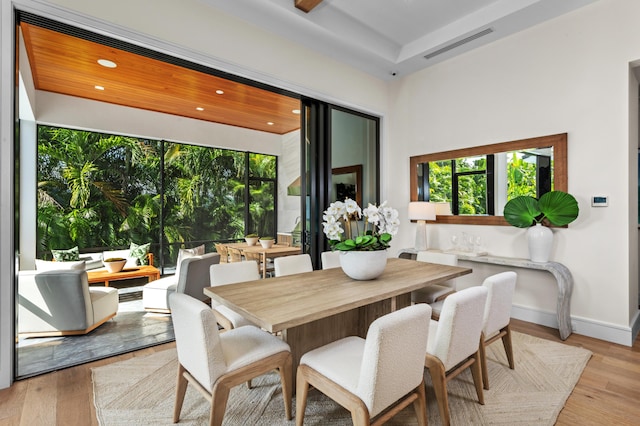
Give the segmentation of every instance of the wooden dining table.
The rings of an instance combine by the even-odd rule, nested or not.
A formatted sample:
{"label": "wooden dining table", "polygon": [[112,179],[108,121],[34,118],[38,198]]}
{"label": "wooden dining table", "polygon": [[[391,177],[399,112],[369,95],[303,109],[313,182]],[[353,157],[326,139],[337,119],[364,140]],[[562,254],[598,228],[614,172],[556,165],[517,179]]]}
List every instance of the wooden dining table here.
{"label": "wooden dining table", "polygon": [[267,267],[266,267],[268,259],[285,256],[300,254],[302,248],[285,245],[276,244],[269,248],[265,248],[260,244],[250,246],[246,243],[232,243],[224,244],[225,246],[238,249],[244,254],[245,252],[252,253],[258,253],[261,257],[261,261],[264,266],[262,270],[263,278],[266,278]]}
{"label": "wooden dining table", "polygon": [[294,384],[296,368],[303,354],[318,347],[347,336],[354,335],[365,337],[370,324],[378,317],[411,304],[411,291],[471,273],[472,269],[464,267],[435,264],[404,259],[389,258],[384,273],[376,279],[367,281],[352,280],[339,268],[322,270],[261,280],[205,288],[204,293],[212,299],[234,310],[264,329],[273,333],[281,332],[283,340],[290,345],[293,358]]}

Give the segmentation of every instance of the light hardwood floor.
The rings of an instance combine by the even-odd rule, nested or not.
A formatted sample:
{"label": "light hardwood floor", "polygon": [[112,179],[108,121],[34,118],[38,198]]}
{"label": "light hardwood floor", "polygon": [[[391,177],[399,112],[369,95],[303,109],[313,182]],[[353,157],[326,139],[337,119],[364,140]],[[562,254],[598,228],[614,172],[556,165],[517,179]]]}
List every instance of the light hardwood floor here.
{"label": "light hardwood floor", "polygon": [[[640,337],[631,348],[573,334],[565,343],[591,350],[593,355],[577,385],[559,416],[557,425],[637,425],[640,414]],[[104,360],[98,361],[17,382],[10,389],[0,390],[0,426],[9,425],[38,426],[42,425],[97,426],[91,380],[91,368],[138,356],[142,356],[176,346],[173,342]],[[513,319],[511,329],[535,336],[561,342],[556,330]]]}

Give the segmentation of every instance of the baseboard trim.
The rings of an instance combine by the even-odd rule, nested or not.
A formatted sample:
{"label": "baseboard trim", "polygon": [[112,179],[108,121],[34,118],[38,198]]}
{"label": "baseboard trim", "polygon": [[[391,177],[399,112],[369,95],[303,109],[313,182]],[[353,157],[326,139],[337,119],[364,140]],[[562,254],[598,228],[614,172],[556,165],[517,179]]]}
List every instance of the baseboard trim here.
{"label": "baseboard trim", "polygon": [[[573,333],[627,346],[632,346],[635,339],[640,329],[640,310],[632,322],[633,328],[581,318],[573,316],[571,318],[571,324]],[[543,311],[527,307],[513,305],[511,313],[512,318],[513,318],[557,329],[558,327],[557,315],[555,312]]]}

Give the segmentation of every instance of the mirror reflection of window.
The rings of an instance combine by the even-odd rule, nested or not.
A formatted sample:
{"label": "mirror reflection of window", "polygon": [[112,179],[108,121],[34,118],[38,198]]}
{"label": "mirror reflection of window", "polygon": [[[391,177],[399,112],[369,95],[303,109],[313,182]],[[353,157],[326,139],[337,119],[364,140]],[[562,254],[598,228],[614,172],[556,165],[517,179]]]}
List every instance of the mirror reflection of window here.
{"label": "mirror reflection of window", "polygon": [[418,168],[418,191],[419,199],[435,202],[446,202],[450,204],[452,213],[456,215],[502,215],[504,206],[508,200],[523,195],[529,195],[537,198],[553,189],[553,146],[544,148],[536,148],[485,155],[479,155],[446,160],[434,161],[420,164]]}

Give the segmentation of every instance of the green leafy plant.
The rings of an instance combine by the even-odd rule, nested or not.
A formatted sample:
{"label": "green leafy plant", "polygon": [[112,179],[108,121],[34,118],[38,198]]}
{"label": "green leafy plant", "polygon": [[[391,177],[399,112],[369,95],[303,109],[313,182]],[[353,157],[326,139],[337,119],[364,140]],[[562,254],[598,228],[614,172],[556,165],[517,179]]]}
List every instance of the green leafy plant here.
{"label": "green leafy plant", "polygon": [[[386,201],[378,207],[372,204],[362,210],[355,201],[348,198],[343,202],[339,201],[332,203],[323,214],[323,230],[333,250],[348,251],[374,251],[387,249],[392,238],[398,231],[399,221],[397,210],[386,206]],[[365,218],[361,228],[359,222],[360,218]]]}
{"label": "green leafy plant", "polygon": [[562,191],[551,191],[542,195],[539,200],[530,196],[519,196],[508,201],[504,209],[504,216],[506,221],[512,225],[521,228],[526,228],[538,223],[547,226],[564,226],[574,221],[577,217],[579,213],[579,208],[576,199],[571,195]]}

